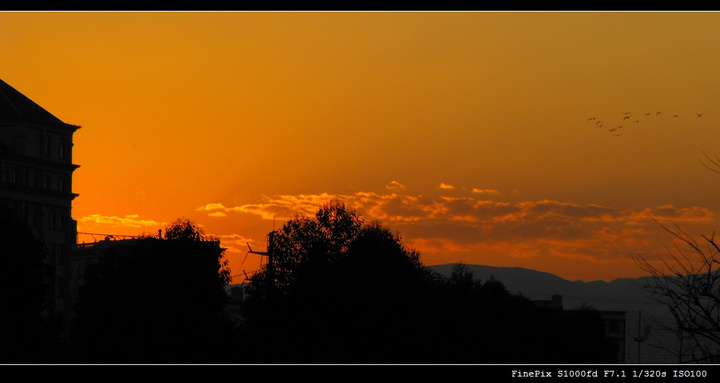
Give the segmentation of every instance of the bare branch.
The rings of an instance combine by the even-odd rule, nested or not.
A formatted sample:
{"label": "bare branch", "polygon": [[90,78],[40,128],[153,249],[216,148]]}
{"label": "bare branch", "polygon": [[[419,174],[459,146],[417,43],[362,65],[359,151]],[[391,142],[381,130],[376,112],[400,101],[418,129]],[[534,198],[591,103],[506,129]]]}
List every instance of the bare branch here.
{"label": "bare branch", "polygon": [[[667,248],[671,260],[662,260],[665,270],[660,270],[649,261],[643,258],[635,259],[639,267],[650,274],[652,281],[643,287],[654,300],[666,306],[675,324],[663,327],[676,333],[680,343],[679,349],[671,350],[680,360],[688,358],[695,362],[717,362],[720,355],[720,273],[714,266],[720,253],[720,246],[714,239],[715,235],[702,235],[703,245],[678,227],[671,229],[651,217],[662,228],[673,237],[674,249]],[[716,163],[720,169],[720,160]]]}
{"label": "bare branch", "polygon": [[720,174],[720,158],[716,157],[715,159],[710,158],[704,151],[703,153],[706,158],[715,168],[713,168],[701,160],[700,161],[702,165],[711,171]]}

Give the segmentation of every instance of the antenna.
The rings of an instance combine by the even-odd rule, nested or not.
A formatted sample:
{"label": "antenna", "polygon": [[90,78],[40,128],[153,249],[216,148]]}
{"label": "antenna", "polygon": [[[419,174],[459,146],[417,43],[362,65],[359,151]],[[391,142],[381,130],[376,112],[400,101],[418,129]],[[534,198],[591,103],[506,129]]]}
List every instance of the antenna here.
{"label": "antenna", "polygon": [[249,249],[249,252],[247,253],[251,253],[261,255],[268,255],[270,254],[266,251],[264,252],[260,251],[256,251],[252,250],[252,249],[248,242],[246,242],[247,245]]}
{"label": "antenna", "polygon": [[245,242],[249,250],[248,254],[250,253],[267,256],[266,267],[266,276],[267,286],[272,289],[274,285],[275,275],[275,267],[273,259],[274,243],[274,220],[273,222],[273,230],[268,235],[268,242],[266,251],[254,251],[250,246],[249,242]]}

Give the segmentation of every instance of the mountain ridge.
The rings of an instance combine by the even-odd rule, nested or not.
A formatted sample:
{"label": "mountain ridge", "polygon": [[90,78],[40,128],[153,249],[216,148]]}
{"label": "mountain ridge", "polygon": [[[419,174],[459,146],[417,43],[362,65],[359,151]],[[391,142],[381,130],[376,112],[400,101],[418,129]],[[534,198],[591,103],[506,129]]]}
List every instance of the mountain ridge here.
{"label": "mountain ridge", "polygon": [[[646,310],[657,311],[658,306],[646,293],[641,287],[648,282],[649,277],[629,278],[619,278],[609,282],[600,280],[587,282],[582,280],[571,281],[551,273],[520,267],[504,267],[470,264],[463,264],[479,281],[486,281],[493,278],[502,282],[510,293],[522,295],[532,300],[547,300],[556,294],[563,296],[564,308],[571,309],[586,303],[600,310],[618,310],[622,311],[637,310],[639,306],[648,306]],[[450,276],[454,267],[460,263],[440,264],[426,267],[444,276]]]}

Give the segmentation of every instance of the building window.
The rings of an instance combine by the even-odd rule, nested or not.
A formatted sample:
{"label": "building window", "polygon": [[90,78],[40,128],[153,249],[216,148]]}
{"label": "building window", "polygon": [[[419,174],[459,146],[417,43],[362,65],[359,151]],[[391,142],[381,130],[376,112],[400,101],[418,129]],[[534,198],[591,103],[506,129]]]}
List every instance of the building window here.
{"label": "building window", "polygon": [[10,166],[8,170],[8,182],[13,184],[17,182],[16,175],[16,170],[14,166]]}
{"label": "building window", "polygon": [[51,153],[51,140],[49,135],[44,133],[42,142],[43,148],[43,155],[46,157],[50,157]]}
{"label": "building window", "polygon": [[64,264],[66,260],[65,261],[66,253],[66,249],[64,245],[60,245],[57,249],[58,253],[57,259],[57,263],[62,264]]}
{"label": "building window", "polygon": [[58,277],[56,283],[56,296],[60,298],[64,296],[65,292],[65,278],[63,277]]}
{"label": "building window", "polygon": [[48,252],[49,258],[48,260],[50,265],[54,265],[55,263],[55,256],[56,258],[55,250],[56,246],[54,242],[50,242],[48,245]]}
{"label": "building window", "polygon": [[68,217],[64,210],[60,210],[57,215],[58,217],[57,229],[62,231],[66,229],[67,225]]}
{"label": "building window", "polygon": [[32,228],[35,227],[35,226],[37,222],[35,221],[36,217],[35,207],[33,203],[28,203],[26,206],[26,211],[25,209],[26,216],[26,220],[28,227]]}
{"label": "building window", "polygon": [[49,229],[51,230],[55,230],[57,227],[57,211],[54,209],[50,209],[49,214]]}
{"label": "building window", "polygon": [[27,186],[34,187],[36,186],[37,170],[35,169],[26,169],[26,182]]}
{"label": "building window", "polygon": [[65,139],[61,138],[59,141],[59,157],[61,160],[65,160],[66,158],[67,153],[66,152],[66,146]]}

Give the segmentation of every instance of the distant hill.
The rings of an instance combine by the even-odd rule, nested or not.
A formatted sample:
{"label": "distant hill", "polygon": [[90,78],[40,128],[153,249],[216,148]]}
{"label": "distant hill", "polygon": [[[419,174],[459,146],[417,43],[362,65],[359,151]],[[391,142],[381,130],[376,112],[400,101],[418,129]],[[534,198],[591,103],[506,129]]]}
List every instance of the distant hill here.
{"label": "distant hill", "polygon": [[[549,300],[553,294],[563,295],[564,308],[573,309],[586,302],[599,310],[638,310],[640,306],[648,305],[657,306],[646,295],[640,286],[648,282],[647,278],[627,279],[618,279],[611,282],[599,281],[588,282],[580,281],[570,281],[553,274],[519,267],[500,267],[466,264],[467,269],[472,272],[475,278],[484,281],[493,278],[502,282],[511,293],[520,294],[534,300]],[[427,267],[445,276],[450,276],[453,269],[457,264],[444,264]]]}

